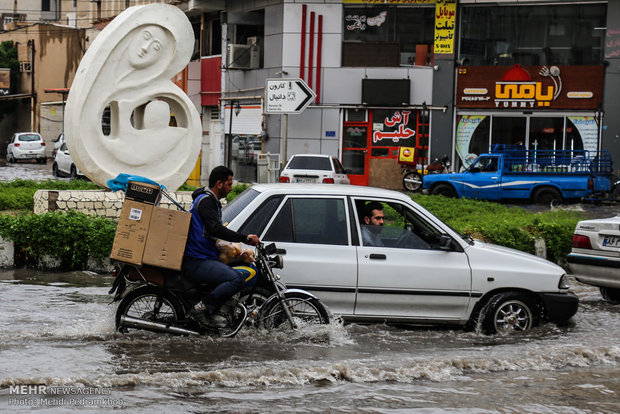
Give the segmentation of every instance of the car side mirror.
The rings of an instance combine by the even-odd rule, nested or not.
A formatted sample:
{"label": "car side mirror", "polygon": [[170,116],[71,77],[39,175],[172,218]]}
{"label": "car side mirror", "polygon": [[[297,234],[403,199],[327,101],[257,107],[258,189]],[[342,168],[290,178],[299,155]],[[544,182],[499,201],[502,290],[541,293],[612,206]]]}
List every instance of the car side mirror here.
{"label": "car side mirror", "polygon": [[445,234],[441,234],[439,240],[439,249],[444,250],[448,251],[452,250],[452,238]]}

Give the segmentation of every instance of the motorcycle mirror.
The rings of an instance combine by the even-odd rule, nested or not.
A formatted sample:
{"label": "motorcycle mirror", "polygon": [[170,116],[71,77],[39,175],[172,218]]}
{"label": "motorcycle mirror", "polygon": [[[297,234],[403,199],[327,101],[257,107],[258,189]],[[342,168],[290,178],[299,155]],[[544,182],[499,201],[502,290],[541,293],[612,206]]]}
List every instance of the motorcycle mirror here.
{"label": "motorcycle mirror", "polygon": [[265,252],[268,254],[273,254],[277,252],[277,248],[275,243],[270,243],[269,245],[265,246]]}

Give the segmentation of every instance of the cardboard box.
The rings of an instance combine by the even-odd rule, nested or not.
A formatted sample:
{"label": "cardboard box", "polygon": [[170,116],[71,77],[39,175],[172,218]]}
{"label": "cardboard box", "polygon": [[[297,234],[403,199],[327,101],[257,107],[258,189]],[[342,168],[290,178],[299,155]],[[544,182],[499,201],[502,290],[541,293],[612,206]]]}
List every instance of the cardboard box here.
{"label": "cardboard box", "polygon": [[128,181],[127,188],[125,194],[125,199],[142,202],[153,205],[158,205],[161,197],[161,189],[159,186],[147,183],[142,182]]}
{"label": "cardboard box", "polygon": [[112,249],[110,257],[113,260],[117,260],[138,265],[141,265],[148,233],[153,207],[152,205],[147,204],[131,200],[125,200],[120,215]]}
{"label": "cardboard box", "polygon": [[159,207],[154,207],[150,222],[148,234],[142,260],[143,264],[147,265],[151,265],[168,269],[181,270],[182,262],[191,219],[191,213]]}

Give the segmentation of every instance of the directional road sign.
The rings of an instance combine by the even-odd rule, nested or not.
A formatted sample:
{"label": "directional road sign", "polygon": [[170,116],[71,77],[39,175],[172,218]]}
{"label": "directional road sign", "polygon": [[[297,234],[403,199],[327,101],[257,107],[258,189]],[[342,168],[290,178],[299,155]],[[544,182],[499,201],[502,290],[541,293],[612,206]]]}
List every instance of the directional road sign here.
{"label": "directional road sign", "polygon": [[266,79],[266,113],[287,114],[289,113],[296,114],[300,113],[315,99],[316,95],[302,79]]}

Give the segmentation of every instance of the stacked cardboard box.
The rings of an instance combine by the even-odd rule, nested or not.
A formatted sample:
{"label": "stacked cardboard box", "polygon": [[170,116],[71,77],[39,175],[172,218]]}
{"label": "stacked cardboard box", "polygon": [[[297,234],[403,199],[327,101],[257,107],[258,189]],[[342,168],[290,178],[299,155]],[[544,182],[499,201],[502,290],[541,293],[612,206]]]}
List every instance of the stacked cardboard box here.
{"label": "stacked cardboard box", "polygon": [[110,258],[116,260],[137,265],[151,265],[180,271],[191,217],[190,213],[158,207],[161,191],[159,187],[151,184],[136,182],[129,182],[119,220]]}

